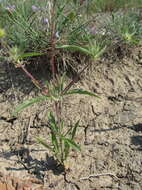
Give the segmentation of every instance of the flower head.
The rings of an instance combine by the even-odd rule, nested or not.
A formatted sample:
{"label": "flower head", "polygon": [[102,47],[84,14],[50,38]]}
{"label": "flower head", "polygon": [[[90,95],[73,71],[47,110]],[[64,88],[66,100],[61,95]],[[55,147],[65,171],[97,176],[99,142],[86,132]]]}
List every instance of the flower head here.
{"label": "flower head", "polygon": [[38,11],[39,9],[36,5],[32,5],[32,10],[34,11]]}

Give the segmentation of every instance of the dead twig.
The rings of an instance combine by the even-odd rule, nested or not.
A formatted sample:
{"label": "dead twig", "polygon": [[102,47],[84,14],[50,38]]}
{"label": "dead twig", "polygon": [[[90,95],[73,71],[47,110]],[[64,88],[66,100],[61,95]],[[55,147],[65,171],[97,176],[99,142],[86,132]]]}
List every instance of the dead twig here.
{"label": "dead twig", "polygon": [[87,180],[94,177],[107,176],[109,176],[114,177],[118,179],[118,178],[115,174],[111,173],[104,173],[100,174],[92,174],[88,176],[80,178],[80,180]]}

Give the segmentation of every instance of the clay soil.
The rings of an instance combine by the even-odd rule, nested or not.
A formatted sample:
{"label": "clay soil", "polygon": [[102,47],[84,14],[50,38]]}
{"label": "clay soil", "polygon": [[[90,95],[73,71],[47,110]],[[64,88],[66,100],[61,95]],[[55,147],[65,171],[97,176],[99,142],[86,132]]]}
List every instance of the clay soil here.
{"label": "clay soil", "polygon": [[76,86],[94,92],[102,98],[100,100],[94,97],[80,96],[74,96],[68,97],[65,101],[63,113],[67,122],[80,120],[80,126],[75,140],[81,145],[82,152],[71,152],[66,164],[66,173],[62,172],[61,168],[56,166],[56,162],[50,153],[43,147],[36,142],[35,137],[39,135],[48,140],[49,129],[46,124],[47,120],[47,113],[51,105],[47,102],[36,104],[22,111],[17,118],[11,119],[11,113],[16,105],[24,100],[33,97],[39,93],[22,71],[11,66],[5,63],[0,63],[0,190],[96,190],[142,190],[142,46],[138,46],[129,49],[126,53],[122,46],[118,54],[117,50],[104,56],[101,60],[94,64],[92,71],[88,71],[86,75],[82,77],[80,81]]}

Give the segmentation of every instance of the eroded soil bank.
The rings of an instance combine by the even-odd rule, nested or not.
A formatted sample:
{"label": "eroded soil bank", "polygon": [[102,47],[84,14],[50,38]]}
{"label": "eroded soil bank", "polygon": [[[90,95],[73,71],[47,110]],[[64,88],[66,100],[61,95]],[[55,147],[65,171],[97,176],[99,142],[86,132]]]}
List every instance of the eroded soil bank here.
{"label": "eroded soil bank", "polygon": [[[35,136],[39,135],[44,137],[48,140],[49,130],[46,125],[47,117],[47,112],[50,107],[48,103],[41,103],[34,105],[20,113],[17,119],[12,121],[8,119],[10,117],[10,113],[16,105],[24,99],[33,97],[38,93],[26,76],[16,69],[12,69],[10,66],[5,68],[4,64],[0,65],[0,122],[0,165],[1,177],[0,190],[6,190],[6,183],[9,190],[23,190],[27,189],[46,190],[50,189],[61,190],[98,190],[102,189],[125,190],[142,190],[142,46],[132,48],[127,55],[119,56],[115,53],[109,58],[104,58],[95,65],[92,72],[84,77],[76,86],[96,92],[102,99],[99,99],[81,96],[73,96],[65,100],[64,116],[67,121],[76,121],[80,118],[80,127],[76,139],[81,146],[82,153],[72,151],[67,162],[68,169],[65,176],[56,168],[54,159],[48,154],[46,149],[36,143]],[[82,178],[87,176],[87,179]]]}

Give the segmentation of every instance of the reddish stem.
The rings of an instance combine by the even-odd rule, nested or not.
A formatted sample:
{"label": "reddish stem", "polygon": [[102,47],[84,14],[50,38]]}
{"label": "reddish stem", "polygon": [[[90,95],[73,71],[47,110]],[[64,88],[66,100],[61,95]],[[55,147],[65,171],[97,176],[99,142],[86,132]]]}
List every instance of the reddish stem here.
{"label": "reddish stem", "polygon": [[74,84],[75,83],[76,83],[80,80],[80,76],[90,65],[90,63],[89,63],[76,75],[77,76],[72,79],[72,80],[65,88],[62,92],[62,94],[63,94],[69,90]]}
{"label": "reddish stem", "polygon": [[22,69],[26,74],[30,79],[31,77],[32,82],[41,90],[43,91],[41,92],[45,95],[48,95],[48,89],[41,85],[38,80],[35,79],[32,74],[28,72],[24,65],[20,64],[19,67],[23,68]]}

